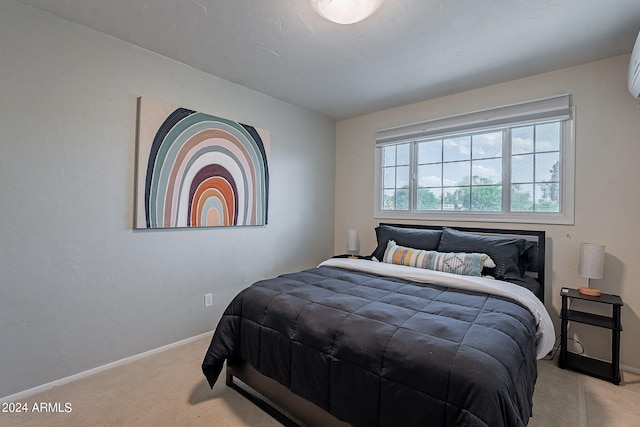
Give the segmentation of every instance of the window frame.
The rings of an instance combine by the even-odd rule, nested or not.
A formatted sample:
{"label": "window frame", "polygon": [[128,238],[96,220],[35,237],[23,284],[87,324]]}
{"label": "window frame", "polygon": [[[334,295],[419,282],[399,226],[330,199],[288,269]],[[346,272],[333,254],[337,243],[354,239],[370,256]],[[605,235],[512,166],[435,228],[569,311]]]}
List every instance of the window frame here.
{"label": "window frame", "polygon": [[[427,122],[378,131],[375,149],[374,218],[378,219],[477,222],[555,224],[574,225],[575,157],[575,107],[569,105],[569,95],[562,95],[521,104],[445,118]],[[526,125],[538,124],[560,121],[561,132],[560,163],[560,191],[559,212],[513,212],[503,209],[509,209],[509,199],[503,200],[501,212],[455,211],[417,211],[417,142],[444,136],[470,134],[481,131],[509,129]],[[383,177],[382,147],[410,142],[410,156],[409,210],[382,210]],[[551,115],[547,118],[541,117],[538,112],[530,112],[536,108],[540,108],[546,101],[562,106],[563,112],[560,119]],[[505,162],[511,162],[510,148],[503,147],[503,153],[509,152],[509,156],[503,156],[503,175],[502,184],[503,194],[508,193],[510,198],[511,177],[505,176]],[[512,116],[499,118],[499,122],[490,127],[475,118],[481,117],[497,116],[512,107],[516,107]],[[425,130],[433,124],[437,130],[425,136]],[[437,128],[442,122],[450,126],[443,128]],[[478,124],[474,129],[472,119]],[[464,131],[459,130],[464,126]]]}

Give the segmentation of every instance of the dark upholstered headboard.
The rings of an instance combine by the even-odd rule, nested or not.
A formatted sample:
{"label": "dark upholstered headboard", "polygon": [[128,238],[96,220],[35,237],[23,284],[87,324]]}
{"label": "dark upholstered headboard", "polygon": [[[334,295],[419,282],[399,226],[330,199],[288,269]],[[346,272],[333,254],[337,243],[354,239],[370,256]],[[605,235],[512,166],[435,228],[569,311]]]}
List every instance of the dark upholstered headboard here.
{"label": "dark upholstered headboard", "polygon": [[530,251],[529,262],[527,273],[538,281],[541,287],[544,297],[545,281],[545,255],[546,235],[545,231],[539,230],[522,230],[490,228],[447,226],[434,225],[412,224],[384,223],[379,223],[382,225],[405,228],[424,229],[440,230],[445,227],[469,233],[489,235],[500,235],[512,237],[520,237],[532,242],[534,245]]}

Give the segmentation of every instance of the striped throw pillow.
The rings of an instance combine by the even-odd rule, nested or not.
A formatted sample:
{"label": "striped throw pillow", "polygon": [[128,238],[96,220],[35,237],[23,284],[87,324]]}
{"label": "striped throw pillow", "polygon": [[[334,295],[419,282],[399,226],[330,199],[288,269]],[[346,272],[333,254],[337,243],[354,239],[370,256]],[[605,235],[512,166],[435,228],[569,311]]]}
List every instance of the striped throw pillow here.
{"label": "striped throw pillow", "polygon": [[383,262],[427,269],[462,275],[477,276],[481,276],[484,267],[493,268],[495,264],[488,255],[481,253],[445,253],[434,251],[427,251],[410,248],[397,245],[392,239],[388,244],[384,255]]}

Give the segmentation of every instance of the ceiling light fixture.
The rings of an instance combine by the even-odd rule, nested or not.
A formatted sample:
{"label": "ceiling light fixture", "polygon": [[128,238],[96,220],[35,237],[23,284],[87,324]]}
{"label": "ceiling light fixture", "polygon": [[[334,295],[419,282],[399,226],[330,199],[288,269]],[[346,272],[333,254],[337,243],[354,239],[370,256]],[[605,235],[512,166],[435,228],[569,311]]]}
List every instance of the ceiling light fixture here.
{"label": "ceiling light fixture", "polygon": [[340,24],[352,24],[364,20],[373,14],[378,8],[383,0],[310,0],[313,6],[321,16],[330,21]]}

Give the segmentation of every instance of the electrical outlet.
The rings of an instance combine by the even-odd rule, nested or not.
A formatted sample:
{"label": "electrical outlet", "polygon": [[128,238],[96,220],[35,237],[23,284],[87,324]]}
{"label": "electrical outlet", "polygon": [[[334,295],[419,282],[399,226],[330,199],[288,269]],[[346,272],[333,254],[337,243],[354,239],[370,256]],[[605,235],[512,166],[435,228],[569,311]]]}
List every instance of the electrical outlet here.
{"label": "electrical outlet", "polygon": [[204,295],[204,304],[205,308],[207,307],[211,307],[213,304],[213,298],[212,293],[208,293]]}

